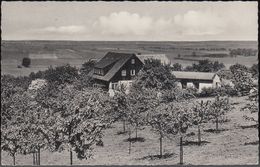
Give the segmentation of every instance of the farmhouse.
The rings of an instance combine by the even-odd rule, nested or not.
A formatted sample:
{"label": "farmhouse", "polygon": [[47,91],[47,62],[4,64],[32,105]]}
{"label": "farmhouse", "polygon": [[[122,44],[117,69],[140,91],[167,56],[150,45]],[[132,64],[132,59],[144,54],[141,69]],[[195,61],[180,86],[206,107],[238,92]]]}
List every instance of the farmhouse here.
{"label": "farmhouse", "polygon": [[182,88],[184,89],[194,87],[192,88],[197,88],[199,92],[203,89],[201,88],[209,88],[209,87],[213,88],[220,87],[220,82],[221,84],[220,78],[217,74],[213,73],[201,72],[192,72],[176,71],[172,71],[172,74],[174,74],[178,82],[178,85]]}
{"label": "farmhouse", "polygon": [[129,53],[108,52],[100,61],[95,64],[94,68],[90,73],[89,75],[94,78],[95,82],[94,87],[100,87],[109,90],[110,92],[118,87],[118,84],[124,81],[124,84],[128,83],[131,84],[132,80],[140,70],[142,68],[143,64],[141,60],[135,55],[137,54]]}

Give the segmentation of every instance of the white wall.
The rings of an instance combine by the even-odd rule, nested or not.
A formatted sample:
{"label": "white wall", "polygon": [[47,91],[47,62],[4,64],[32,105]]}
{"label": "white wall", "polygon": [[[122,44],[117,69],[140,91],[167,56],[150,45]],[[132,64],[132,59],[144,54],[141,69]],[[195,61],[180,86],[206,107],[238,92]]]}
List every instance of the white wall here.
{"label": "white wall", "polygon": [[213,79],[213,85],[212,86],[213,88],[220,87],[221,83],[220,77],[217,75],[215,75]]}
{"label": "white wall", "polygon": [[193,82],[187,82],[187,88],[195,88],[195,86]]}
{"label": "white wall", "polygon": [[132,80],[122,80],[124,81],[119,81],[116,90],[112,89],[112,84],[110,81],[109,86],[109,90],[108,92],[110,97],[113,97],[115,95],[116,91],[117,91],[123,88],[124,89],[126,94],[128,94],[130,90],[130,88],[132,84]]}
{"label": "white wall", "polygon": [[200,91],[204,88],[212,88],[213,86],[213,84],[211,83],[199,83],[199,90],[197,91],[202,92]]}

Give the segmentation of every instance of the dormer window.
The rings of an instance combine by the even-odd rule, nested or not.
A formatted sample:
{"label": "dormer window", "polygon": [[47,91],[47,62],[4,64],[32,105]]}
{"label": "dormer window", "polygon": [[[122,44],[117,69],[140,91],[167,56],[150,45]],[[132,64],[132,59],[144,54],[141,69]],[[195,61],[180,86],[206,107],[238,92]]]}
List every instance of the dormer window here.
{"label": "dormer window", "polygon": [[104,75],[104,73],[103,69],[95,68],[94,71],[94,73],[100,75]]}
{"label": "dormer window", "polygon": [[126,76],[126,70],[122,70],[121,73],[122,76]]}
{"label": "dormer window", "polygon": [[131,59],[131,64],[135,64],[135,59]]}

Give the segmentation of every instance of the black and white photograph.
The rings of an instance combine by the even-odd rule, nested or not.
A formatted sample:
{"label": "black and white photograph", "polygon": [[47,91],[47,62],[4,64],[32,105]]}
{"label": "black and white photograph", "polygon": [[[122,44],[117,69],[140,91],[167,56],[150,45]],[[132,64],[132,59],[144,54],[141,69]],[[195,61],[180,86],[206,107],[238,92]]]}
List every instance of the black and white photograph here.
{"label": "black and white photograph", "polygon": [[5,166],[88,165],[112,166],[117,165],[168,165],[175,166],[198,165],[259,165],[259,114],[258,81],[259,77],[258,64],[258,1],[92,1],[1,1],[1,153],[0,164]]}

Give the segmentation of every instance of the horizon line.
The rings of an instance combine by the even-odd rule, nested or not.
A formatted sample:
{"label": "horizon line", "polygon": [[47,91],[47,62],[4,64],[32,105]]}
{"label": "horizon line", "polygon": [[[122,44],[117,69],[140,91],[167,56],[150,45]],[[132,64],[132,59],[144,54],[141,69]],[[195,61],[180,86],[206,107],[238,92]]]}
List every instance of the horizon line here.
{"label": "horizon line", "polygon": [[81,42],[258,42],[258,40],[164,40],[166,41],[162,40],[39,40],[35,39],[29,40],[31,39],[22,40],[16,39],[18,40],[3,40],[3,39],[0,41],[38,41],[36,42],[45,41],[51,41],[55,42],[60,41],[62,42],[63,41]]}

